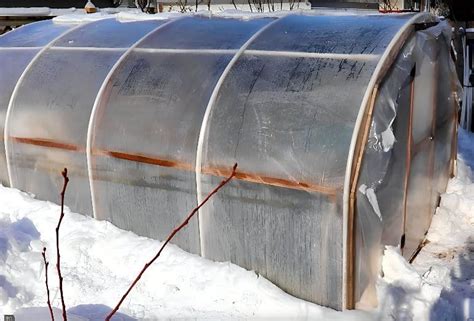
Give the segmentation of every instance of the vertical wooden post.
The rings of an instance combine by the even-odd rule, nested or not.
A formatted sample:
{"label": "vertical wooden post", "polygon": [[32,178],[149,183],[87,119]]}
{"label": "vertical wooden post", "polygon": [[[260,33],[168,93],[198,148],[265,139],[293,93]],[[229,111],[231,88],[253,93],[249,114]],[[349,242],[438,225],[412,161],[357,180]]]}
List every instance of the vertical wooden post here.
{"label": "vertical wooden post", "polygon": [[[404,183],[403,213],[403,234],[406,239],[406,234],[407,208],[407,202],[408,184],[411,170],[412,152],[413,146],[412,127],[413,121],[414,99],[414,80],[416,72],[416,64],[412,70],[411,74],[410,85],[410,101],[409,112],[408,135],[407,148],[406,163]],[[404,252],[403,246],[401,250],[403,256]]]}

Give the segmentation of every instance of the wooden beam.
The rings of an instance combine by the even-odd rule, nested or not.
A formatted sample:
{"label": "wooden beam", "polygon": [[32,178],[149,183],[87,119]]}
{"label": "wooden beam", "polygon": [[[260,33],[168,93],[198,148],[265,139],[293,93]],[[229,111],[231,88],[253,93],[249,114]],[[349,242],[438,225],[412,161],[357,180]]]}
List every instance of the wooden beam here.
{"label": "wooden beam", "polygon": [[[327,195],[331,200],[335,201],[337,194],[342,192],[342,187],[333,187],[302,181],[298,181],[241,171],[236,172],[235,179],[253,183],[317,193]],[[102,156],[141,163],[187,171],[195,172],[195,167],[193,163],[158,157],[158,156],[101,149],[93,149],[92,154],[98,156]],[[53,140],[40,138],[10,137],[11,140],[17,143],[30,145],[48,148],[59,149],[71,152],[85,153],[85,147]],[[230,173],[230,169],[225,167],[209,166],[201,169],[202,174],[210,175],[218,177],[227,177]]]}

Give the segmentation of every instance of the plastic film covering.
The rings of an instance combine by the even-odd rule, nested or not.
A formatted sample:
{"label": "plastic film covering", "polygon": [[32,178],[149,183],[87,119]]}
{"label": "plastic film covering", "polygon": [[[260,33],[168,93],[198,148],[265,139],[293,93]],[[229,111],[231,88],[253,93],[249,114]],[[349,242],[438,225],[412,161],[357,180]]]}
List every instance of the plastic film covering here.
{"label": "plastic film covering", "polygon": [[360,308],[376,303],[375,283],[379,270],[383,245],[401,246],[404,255],[409,258],[415,253],[427,230],[441,193],[445,191],[450,172],[450,162],[453,156],[451,150],[455,135],[455,122],[456,106],[455,91],[457,79],[454,66],[450,56],[451,27],[446,22],[441,22],[432,27],[416,32],[406,44],[378,89],[358,183],[355,228],[355,298]]}
{"label": "plastic film covering", "polygon": [[405,20],[398,18],[379,19],[379,17],[333,17],[302,15],[291,15],[281,19],[259,35],[234,65],[225,79],[210,112],[204,138],[200,180],[203,188],[198,197],[203,198],[220,179],[212,175],[217,169],[228,168],[236,161],[239,165],[239,179],[232,181],[228,187],[213,198],[200,215],[201,238],[203,255],[214,260],[230,261],[258,272],[288,292],[301,298],[338,309],[342,309],[343,247],[342,192],[349,145],[362,98],[379,58],[378,53],[382,52]]}
{"label": "plastic film covering", "polygon": [[[72,26],[58,26],[51,23],[51,21],[45,21],[24,26],[8,33],[0,37],[0,60],[2,64],[0,75],[0,130],[3,135],[4,130],[6,115],[11,95],[18,80],[26,67],[39,51],[39,47],[48,43],[60,34]],[[0,148],[0,183],[4,185],[10,185],[7,170],[7,166],[3,139]]]}
{"label": "plastic film covering", "polygon": [[[34,193],[40,199],[57,201],[62,183],[60,172],[64,167],[68,168],[71,180],[68,190],[68,205],[72,210],[82,213],[92,215],[91,195],[87,169],[86,148],[87,130],[91,112],[98,90],[111,68],[125,50],[95,50],[94,48],[106,45],[128,46],[156,27],[160,23],[154,22],[141,22],[133,24],[133,40],[113,31],[123,29],[123,24],[114,19],[106,19],[83,25],[66,34],[41,53],[26,72],[11,102],[6,141],[9,147],[10,176],[14,187]],[[100,37],[94,34],[95,30],[102,28],[106,36]],[[74,47],[78,44],[86,47]]]}
{"label": "plastic film covering", "polygon": [[[185,250],[219,261],[229,261],[261,274],[294,296],[337,309],[345,309],[344,289],[354,278],[355,298],[360,306],[375,303],[374,288],[383,244],[402,245],[404,256],[411,256],[423,238],[436,205],[451,172],[456,130],[456,79],[449,51],[450,29],[445,22],[412,33],[397,56],[386,67],[388,72],[373,94],[373,116],[367,124],[360,171],[357,177],[354,239],[355,257],[346,258],[343,189],[349,150],[360,107],[383,53],[412,15],[370,15],[330,16],[296,13],[285,16],[244,19],[184,15],[174,20],[121,22],[113,18],[77,25],[62,25],[50,21],[31,24],[0,37],[0,58],[4,62],[0,76],[0,113],[9,113],[0,123],[5,128],[6,157],[0,154],[0,180],[7,183],[6,159],[12,186],[36,194],[39,198],[58,202],[61,183],[60,171],[67,166],[71,178],[67,204],[73,210],[111,221],[115,225],[148,237],[163,239],[230,171],[234,163],[238,163],[237,176],[201,209],[199,219],[191,221],[174,242]],[[354,260],[354,275],[346,275],[346,260]]]}
{"label": "plastic film covering", "polygon": [[[198,138],[205,110],[218,79],[236,52],[250,37],[273,19],[259,19],[247,21],[235,19],[212,19],[201,17],[187,17],[172,22],[153,33],[127,56],[111,77],[97,110],[92,135],[93,139],[91,164],[96,216],[110,221],[122,228],[131,230],[139,234],[159,239],[166,237],[170,230],[181,222],[190,210],[197,205],[195,167]],[[175,237],[175,243],[192,253],[200,253],[199,229],[197,220],[192,220],[184,231]],[[176,33],[183,30],[187,31],[177,37]]]}
{"label": "plastic film covering", "polygon": [[75,25],[68,24],[58,24],[54,23],[50,20],[39,22],[25,25],[5,34],[0,37],[0,48],[15,47],[25,48],[28,47],[43,47],[49,44],[53,40]]}

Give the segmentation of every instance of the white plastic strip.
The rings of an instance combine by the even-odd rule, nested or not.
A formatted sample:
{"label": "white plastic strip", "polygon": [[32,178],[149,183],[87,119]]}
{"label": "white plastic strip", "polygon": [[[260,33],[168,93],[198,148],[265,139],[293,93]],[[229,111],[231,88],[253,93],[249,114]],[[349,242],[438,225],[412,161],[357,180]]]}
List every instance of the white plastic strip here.
{"label": "white plastic strip", "polygon": [[[201,195],[202,189],[201,178],[202,158],[204,138],[207,130],[208,122],[210,113],[216,101],[218,94],[225,79],[236,62],[252,42],[263,32],[280,20],[281,19],[275,19],[275,20],[267,24],[249,38],[235,54],[222,73],[216,84],[211,95],[205,111],[199,135],[196,154],[196,164],[195,168],[197,196],[198,205],[203,200]],[[201,255],[205,256],[202,245],[203,244],[202,233],[199,232],[201,248]],[[200,232],[200,223],[198,223],[199,230]]]}
{"label": "white plastic strip", "polygon": [[116,62],[110,70],[102,83],[95,100],[94,103],[89,121],[87,134],[86,153],[88,174],[91,194],[93,214],[96,219],[102,219],[97,215],[97,211],[95,201],[95,192],[92,177],[93,177],[92,164],[92,148],[95,129],[95,122],[98,109],[102,102],[105,90],[112,77],[118,68],[129,55],[132,51],[136,51],[138,45],[139,45],[150,36],[159,30],[178,20],[185,18],[185,16],[165,22],[146,34],[125,51],[122,55]]}
{"label": "white plastic strip", "polygon": [[7,169],[10,187],[14,187],[15,185],[13,181],[10,158],[9,138],[9,124],[12,110],[14,102],[18,93],[18,91],[22,83],[34,64],[35,64],[45,51],[52,47],[54,43],[63,37],[82,27],[91,23],[79,24],[67,30],[52,40],[37,53],[26,67],[16,83],[9,102],[5,119],[4,138],[6,161]]}
{"label": "white plastic strip", "polygon": [[258,56],[284,57],[291,58],[316,58],[325,59],[346,60],[369,61],[379,60],[381,56],[376,54],[348,54],[326,53],[297,52],[285,51],[274,51],[252,50],[246,50],[245,53],[246,54]]}
{"label": "white plastic strip", "polygon": [[43,48],[44,47],[0,47],[0,51],[10,51],[27,50],[39,50]]}
{"label": "white plastic strip", "polygon": [[345,174],[343,197],[343,306],[345,310],[347,307],[347,292],[348,282],[346,273],[348,260],[347,254],[348,226],[350,194],[351,184],[352,165],[354,160],[354,156],[357,139],[361,128],[362,122],[368,103],[370,96],[371,96],[377,81],[382,75],[382,71],[386,64],[390,63],[389,59],[404,33],[415,23],[420,20],[432,16],[427,13],[419,13],[406,22],[393,38],[382,55],[373,73],[366,90],[356,120],[353,133],[351,140]]}
{"label": "white plastic strip", "polygon": [[[308,52],[276,51],[254,50],[246,50],[245,54],[260,56],[262,56],[296,58],[311,58],[343,60],[360,61],[372,61],[380,59],[381,55],[375,54],[347,54]],[[234,55],[238,53],[240,49],[181,49],[159,48],[135,48],[134,52],[153,53],[162,53],[185,54],[210,54],[221,55],[230,54]],[[128,50],[130,48],[88,47],[75,47],[53,46],[50,50],[77,51],[97,51],[101,52],[106,51],[110,51],[115,52]]]}
{"label": "white plastic strip", "polygon": [[139,48],[135,49],[136,52],[151,53],[162,53],[185,54],[214,54],[218,55],[229,54],[236,54],[238,51],[238,49],[178,49],[158,48]]}
{"label": "white plastic strip", "polygon": [[122,52],[128,50],[128,48],[111,48],[91,47],[70,47],[58,46],[54,46],[50,48],[50,50],[61,51],[84,51],[105,52]]}

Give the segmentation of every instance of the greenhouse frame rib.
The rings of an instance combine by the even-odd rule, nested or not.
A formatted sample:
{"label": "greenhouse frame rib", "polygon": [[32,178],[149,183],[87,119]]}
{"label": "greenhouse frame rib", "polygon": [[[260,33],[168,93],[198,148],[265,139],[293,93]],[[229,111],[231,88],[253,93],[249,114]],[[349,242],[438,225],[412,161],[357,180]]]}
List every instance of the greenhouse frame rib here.
{"label": "greenhouse frame rib", "polygon": [[[93,105],[89,122],[88,127],[87,133],[86,154],[89,178],[91,178],[93,172],[91,167],[92,157],[92,145],[93,141],[92,132],[93,132],[96,119],[97,110],[100,103],[101,103],[102,97],[107,85],[111,78],[114,73],[121,64],[130,53],[140,44],[155,32],[161,28],[169,24],[174,22],[176,20],[171,20],[161,25],[160,25],[145,35],[137,41],[129,48],[125,51],[110,70],[104,80],[100,88]],[[92,197],[92,205],[94,217],[100,219],[96,215],[96,206],[95,201],[93,195]],[[94,185],[91,179],[89,179],[91,194],[94,195]]]}
{"label": "greenhouse frame rib", "polygon": [[[29,63],[23,71],[12,92],[7,110],[5,123],[4,134],[4,138],[6,154],[9,155],[9,148],[7,138],[9,135],[9,121],[11,113],[13,103],[16,97],[21,84],[28,72],[39,58],[43,55],[42,54],[52,47],[55,42],[70,33],[84,26],[83,24],[79,24],[67,30],[52,40],[46,45],[40,49],[40,50]],[[11,166],[10,161],[8,155],[6,161],[9,180],[11,185],[13,185],[12,182]]]}
{"label": "greenhouse frame rib", "polygon": [[[4,135],[6,155],[10,154],[8,140],[13,140],[20,143],[83,152],[85,147],[60,142],[9,136],[9,125],[12,108],[20,87],[30,69],[47,50],[60,51],[106,51],[123,52],[105,77],[95,98],[87,129],[87,141],[85,149],[94,217],[104,219],[97,212],[94,194],[92,155],[107,155],[115,158],[189,171],[196,173],[197,202],[202,201],[201,174],[208,174],[221,177],[227,176],[230,170],[226,168],[204,168],[202,158],[204,140],[210,113],[214,107],[223,82],[238,59],[245,54],[260,56],[346,60],[365,62],[379,60],[367,86],[361,106],[358,112],[351,140],[344,179],[343,194],[343,285],[343,308],[354,308],[352,269],[354,253],[353,249],[354,195],[358,177],[358,170],[363,152],[364,138],[368,129],[365,125],[370,122],[371,97],[376,96],[376,88],[387,72],[394,57],[412,32],[413,23],[428,15],[420,14],[408,20],[393,38],[381,57],[379,54],[341,54],[333,53],[274,51],[247,49],[266,29],[282,21],[286,16],[276,18],[261,27],[238,49],[177,49],[155,48],[139,48],[138,46],[158,31],[186,17],[187,16],[171,19],[155,28],[136,41],[132,46],[125,48],[74,47],[54,46],[56,42],[76,30],[95,23],[96,21],[79,24],[65,31],[40,49],[24,70],[14,88],[7,110]],[[225,54],[234,55],[221,74],[210,96],[200,128],[197,148],[195,165],[166,159],[161,159],[150,155],[125,153],[119,150],[94,149],[95,127],[105,92],[113,76],[132,52],[207,54]],[[334,198],[339,190],[330,186],[257,175],[238,171],[235,179],[261,184],[320,193]],[[7,167],[9,180],[13,183],[11,169],[10,158],[7,156]],[[13,48],[1,48],[8,50]]]}

